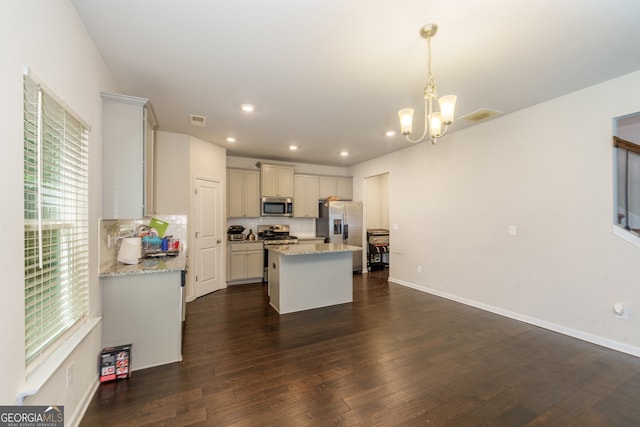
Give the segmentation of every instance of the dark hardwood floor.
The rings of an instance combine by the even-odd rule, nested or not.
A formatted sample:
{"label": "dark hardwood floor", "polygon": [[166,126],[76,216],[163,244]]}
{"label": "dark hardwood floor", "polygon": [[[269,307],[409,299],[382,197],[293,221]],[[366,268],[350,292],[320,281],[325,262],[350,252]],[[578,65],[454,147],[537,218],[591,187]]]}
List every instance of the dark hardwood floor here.
{"label": "dark hardwood floor", "polygon": [[234,286],[188,303],[182,362],[133,372],[131,379],[100,385],[82,421],[81,426],[293,426],[322,425],[401,426],[632,426],[640,424],[640,359],[388,282],[386,270],[354,276],[354,303],[279,316],[267,304],[266,288],[261,284]]}

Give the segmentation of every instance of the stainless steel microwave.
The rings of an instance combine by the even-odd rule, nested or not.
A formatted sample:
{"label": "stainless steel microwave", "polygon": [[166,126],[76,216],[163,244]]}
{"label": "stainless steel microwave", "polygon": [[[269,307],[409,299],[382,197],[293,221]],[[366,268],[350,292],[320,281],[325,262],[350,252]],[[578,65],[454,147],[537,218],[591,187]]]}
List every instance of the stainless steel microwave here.
{"label": "stainless steel microwave", "polygon": [[261,216],[268,216],[293,217],[293,198],[261,197]]}

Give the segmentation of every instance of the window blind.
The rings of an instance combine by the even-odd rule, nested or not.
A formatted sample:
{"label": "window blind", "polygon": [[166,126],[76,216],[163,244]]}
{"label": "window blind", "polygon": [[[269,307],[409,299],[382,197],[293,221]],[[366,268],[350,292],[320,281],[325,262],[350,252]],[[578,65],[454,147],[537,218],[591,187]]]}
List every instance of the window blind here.
{"label": "window blind", "polygon": [[88,217],[88,130],[86,126],[30,78],[25,75],[24,80],[24,273],[25,295],[25,360],[28,365],[54,348],[56,343],[76,324],[86,316],[88,311],[89,260]]}

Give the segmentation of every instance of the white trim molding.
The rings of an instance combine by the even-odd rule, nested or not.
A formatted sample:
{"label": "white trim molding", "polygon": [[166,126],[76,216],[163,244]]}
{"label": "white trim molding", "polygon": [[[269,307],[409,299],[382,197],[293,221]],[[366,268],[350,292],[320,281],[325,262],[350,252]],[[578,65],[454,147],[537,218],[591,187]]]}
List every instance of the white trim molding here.
{"label": "white trim molding", "polygon": [[388,281],[404,286],[460,303],[487,311],[496,314],[526,323],[591,343],[628,354],[636,357],[640,357],[640,348],[584,332],[546,321],[485,304],[472,300],[447,293],[409,282],[389,277]]}
{"label": "white trim molding", "polygon": [[614,235],[620,237],[626,241],[637,247],[640,247],[640,238],[628,230],[624,229],[624,228],[614,224],[613,227],[613,231]]}

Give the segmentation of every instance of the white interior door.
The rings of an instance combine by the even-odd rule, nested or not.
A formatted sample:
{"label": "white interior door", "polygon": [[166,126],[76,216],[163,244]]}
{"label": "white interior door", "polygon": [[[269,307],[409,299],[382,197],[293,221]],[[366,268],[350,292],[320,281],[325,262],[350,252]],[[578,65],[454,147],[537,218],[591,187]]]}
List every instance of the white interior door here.
{"label": "white interior door", "polygon": [[195,258],[193,266],[195,271],[194,284],[195,297],[199,297],[225,287],[222,268],[223,256],[222,233],[223,211],[221,183],[195,178],[194,205],[194,248],[193,253]]}

